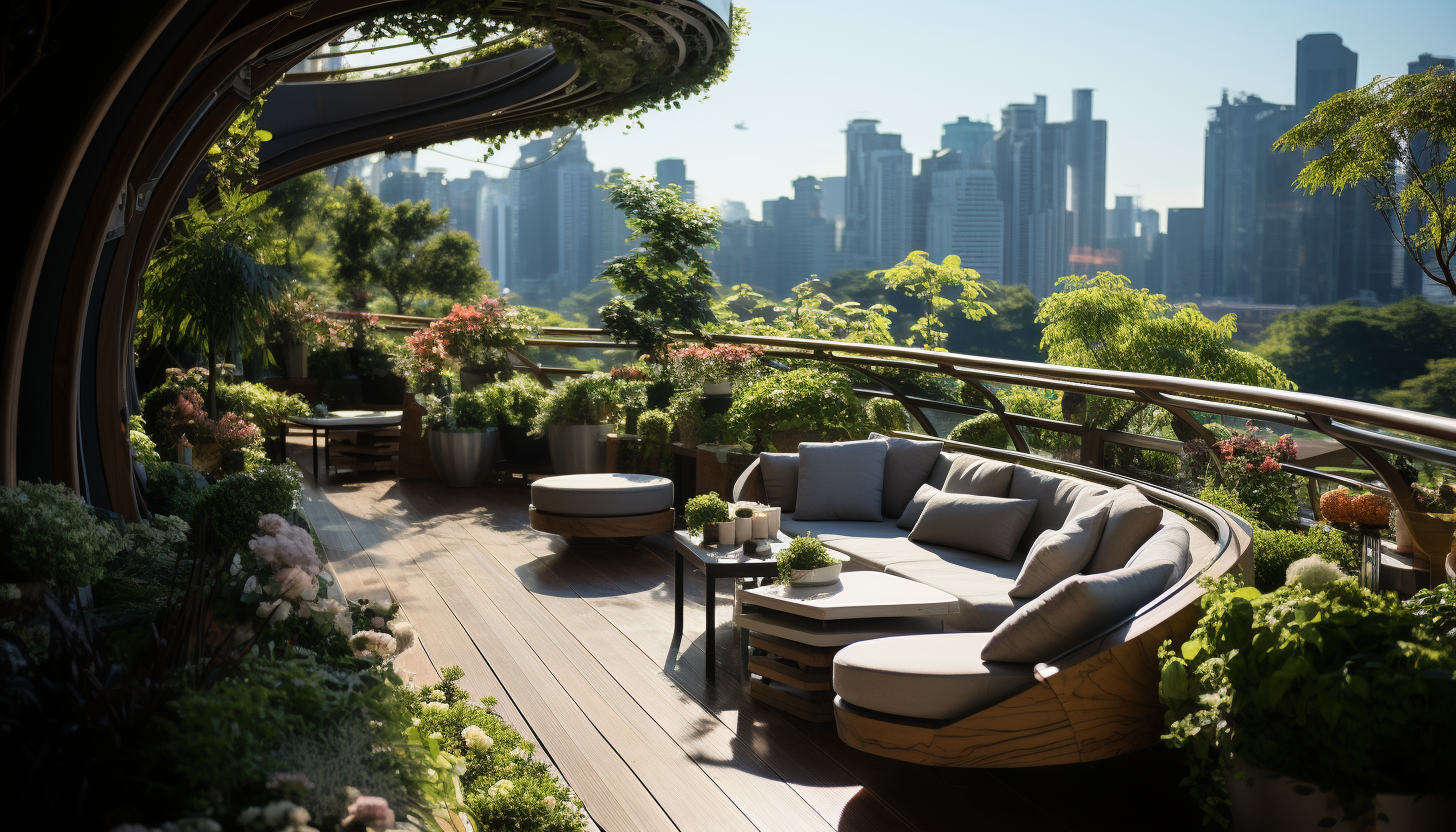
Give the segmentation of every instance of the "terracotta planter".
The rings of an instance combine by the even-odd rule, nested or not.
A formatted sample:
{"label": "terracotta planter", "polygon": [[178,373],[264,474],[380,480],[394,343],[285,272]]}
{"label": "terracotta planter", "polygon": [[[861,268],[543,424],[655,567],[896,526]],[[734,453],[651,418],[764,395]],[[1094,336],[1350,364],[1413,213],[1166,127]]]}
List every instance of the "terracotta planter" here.
{"label": "terracotta planter", "polygon": [[472,487],[480,485],[488,479],[494,463],[498,434],[497,429],[493,427],[480,431],[445,430],[430,428],[426,432],[432,462],[442,482],[451,487]]}
{"label": "terracotta planter", "polygon": [[1227,774],[1234,828],[1238,832],[1315,832],[1332,829],[1338,832],[1366,832],[1370,830],[1399,830],[1403,832],[1434,832],[1456,828],[1456,799],[1443,795],[1376,795],[1377,811],[1383,818],[1374,825],[1363,827],[1354,820],[1342,820],[1344,814],[1333,791],[1322,791],[1294,779],[1249,767],[1241,767],[1248,779],[1238,780],[1232,771]]}

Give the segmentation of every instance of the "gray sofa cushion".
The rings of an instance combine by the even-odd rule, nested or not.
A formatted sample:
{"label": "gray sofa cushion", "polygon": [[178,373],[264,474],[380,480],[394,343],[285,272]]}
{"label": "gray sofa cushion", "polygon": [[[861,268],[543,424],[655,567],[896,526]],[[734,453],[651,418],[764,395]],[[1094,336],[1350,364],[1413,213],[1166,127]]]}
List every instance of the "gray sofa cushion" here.
{"label": "gray sofa cushion", "polygon": [[1162,527],[1139,548],[1128,563],[1127,568],[1141,570],[1166,570],[1167,577],[1163,586],[1164,590],[1172,587],[1183,578],[1191,563],[1191,537],[1187,528],[1179,524],[1171,524]]}
{"label": "gray sofa cushion", "polygon": [[882,494],[887,443],[883,440],[864,440],[838,443],[801,443],[799,447],[799,479],[797,499],[794,514],[800,522],[812,520],[850,520],[879,521],[882,517]]}
{"label": "gray sofa cushion", "polygon": [[842,537],[864,537],[869,538],[904,537],[904,532],[897,528],[893,520],[883,519],[870,522],[862,521],[799,521],[794,515],[784,514],[781,518],[780,529],[791,536],[800,536],[811,533],[827,543],[829,540]]}
{"label": "gray sofa cushion", "polygon": [[1164,561],[1141,566],[1131,566],[1096,575],[1074,575],[1018,610],[997,627],[985,644],[981,656],[988,661],[1025,662],[1046,662],[1088,641],[1132,615],[1163,592],[1172,566]]}
{"label": "gray sofa cushion", "polygon": [[941,451],[930,473],[927,478],[926,483],[939,490],[943,488],[951,467],[957,459],[965,454]]}
{"label": "gray sofa cushion", "polygon": [[1029,550],[1041,533],[1049,529],[1060,528],[1070,514],[1074,503],[1082,493],[1106,493],[1106,489],[1083,481],[1062,477],[1046,472],[1017,465],[1013,474],[1008,496],[1012,498],[1037,500],[1037,506],[1021,540],[1020,548]]}
{"label": "gray sofa cushion", "polygon": [[993,630],[1017,609],[1031,602],[1027,599],[1012,599],[1008,594],[1018,575],[1024,559],[1020,557],[1007,561],[971,553],[941,555],[933,560],[911,560],[889,565],[885,570],[890,574],[923,583],[956,596],[959,602],[959,612],[943,618],[947,627],[962,631],[987,632]]}
{"label": "gray sofa cushion", "polygon": [[1079,511],[1104,502],[1109,506],[1109,515],[1096,551],[1083,571],[1088,574],[1099,574],[1125,566],[1139,547],[1151,537],[1162,522],[1163,510],[1147,500],[1135,486],[1127,485],[1099,500],[1081,496],[1076,507]]}
{"label": "gray sofa cushion", "polygon": [[986,662],[979,657],[988,635],[984,633],[940,633],[877,639],[850,644],[836,653],[833,669],[833,688],[849,704],[897,716],[943,720],[970,715],[1035,685],[1032,665]]}
{"label": "gray sofa cushion", "polygon": [[943,444],[938,441],[918,441],[872,433],[870,439],[881,439],[888,443],[884,467],[881,514],[886,517],[899,518],[919,488],[926,480],[938,459]]}
{"label": "gray sofa cushion", "polygon": [[1009,594],[1017,598],[1035,598],[1067,578],[1082,571],[1094,554],[1109,512],[1109,505],[1099,505],[1086,512],[1073,515],[1058,529],[1045,531],[1037,539],[1030,551],[1015,585]]}
{"label": "gray sofa cushion", "polygon": [[673,508],[674,488],[671,480],[649,475],[622,473],[601,473],[545,477],[534,481],[530,488],[532,504],[537,511],[567,516],[588,517],[616,517],[655,513]]}
{"label": "gray sofa cushion", "polygon": [[917,543],[906,538],[902,530],[894,529],[894,536],[874,536],[854,537],[842,535],[831,535],[822,539],[827,547],[848,556],[853,563],[863,568],[885,571],[892,567],[915,562],[932,562],[941,563],[948,559],[967,554],[957,549],[930,544]]}
{"label": "gray sofa cushion", "polygon": [[941,492],[936,488],[928,483],[921,485],[907,505],[897,522],[897,526],[901,529],[908,531],[914,528],[915,524],[923,512],[930,499]]}
{"label": "gray sofa cushion", "polygon": [[1001,498],[1007,497],[1015,465],[962,453],[951,465],[941,490],[951,493],[968,494]]}
{"label": "gray sofa cushion", "polygon": [[796,509],[798,487],[799,461],[797,453],[776,453],[764,452],[759,455],[759,464],[764,484],[766,502],[771,506],[780,507],[784,513],[791,513]]}
{"label": "gray sofa cushion", "polygon": [[1002,559],[1012,559],[1025,527],[1037,505],[1035,500],[1021,500],[942,492],[931,498],[909,535],[910,539],[919,542],[951,546]]}

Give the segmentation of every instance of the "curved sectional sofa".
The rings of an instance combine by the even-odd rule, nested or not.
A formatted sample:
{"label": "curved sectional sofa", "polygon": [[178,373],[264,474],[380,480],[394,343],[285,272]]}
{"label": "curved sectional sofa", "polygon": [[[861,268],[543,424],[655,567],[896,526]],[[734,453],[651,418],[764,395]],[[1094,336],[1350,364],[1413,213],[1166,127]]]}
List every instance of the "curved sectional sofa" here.
{"label": "curved sectional sofa", "polygon": [[[872,753],[924,764],[972,767],[1007,767],[1086,762],[1136,750],[1158,741],[1164,711],[1157,699],[1157,649],[1164,640],[1184,640],[1198,618],[1199,575],[1221,575],[1236,566],[1251,575],[1249,528],[1240,520],[1199,500],[1092,469],[1037,457],[907,435],[871,438],[885,443],[881,515],[872,519],[828,519],[837,513],[820,498],[882,473],[863,461],[858,471],[822,450],[861,443],[805,443],[803,471],[797,454],[762,454],[737,480],[733,498],[778,504],[784,511],[782,528],[792,535],[811,533],[849,560],[844,568],[877,570],[938,588],[958,598],[960,610],[944,619],[947,632],[893,637],[855,643],[840,650],[834,661],[835,714],[839,735],[847,744]],[[1048,555],[1070,539],[1092,547],[1086,563],[1072,575],[1047,573]]]}

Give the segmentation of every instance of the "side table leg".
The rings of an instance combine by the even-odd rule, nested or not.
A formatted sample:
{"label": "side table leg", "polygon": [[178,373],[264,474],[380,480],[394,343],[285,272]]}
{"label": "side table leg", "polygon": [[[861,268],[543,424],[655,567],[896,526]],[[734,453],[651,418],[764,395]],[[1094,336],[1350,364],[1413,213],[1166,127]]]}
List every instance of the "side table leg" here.
{"label": "side table leg", "polygon": [[320,485],[318,475],[318,430],[316,427],[312,429],[312,449],[313,471],[316,486]]}
{"label": "side table leg", "polygon": [[705,569],[705,600],[706,626],[705,637],[706,665],[705,674],[708,681],[715,679],[716,660],[715,641],[715,609],[716,603],[715,580],[711,573]]}
{"label": "side table leg", "polygon": [[673,632],[674,636],[680,636],[683,631],[683,610],[684,560],[682,554],[675,552],[674,571],[675,624]]}

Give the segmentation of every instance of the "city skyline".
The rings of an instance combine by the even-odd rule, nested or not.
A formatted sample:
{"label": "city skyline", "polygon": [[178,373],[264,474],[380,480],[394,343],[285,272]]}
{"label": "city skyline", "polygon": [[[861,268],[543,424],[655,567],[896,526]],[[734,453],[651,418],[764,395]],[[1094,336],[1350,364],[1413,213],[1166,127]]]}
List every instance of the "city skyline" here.
{"label": "city skyline", "polygon": [[[922,4],[927,13],[871,27],[858,26],[872,7],[847,1],[830,17],[809,4],[750,9],[754,30],[745,40],[732,83],[669,114],[648,113],[642,130],[615,125],[583,133],[601,166],[649,176],[660,158],[682,158],[693,171],[699,203],[715,207],[727,200],[745,203],[756,220],[763,202],[792,194],[792,182],[801,176],[842,177],[846,124],[857,118],[878,119],[881,131],[901,134],[904,148],[918,161],[940,146],[941,126],[963,116],[999,127],[999,112],[1006,104],[1048,95],[1048,121],[1071,121],[1073,87],[1096,90],[1098,118],[1108,121],[1106,208],[1112,208],[1114,195],[1133,195],[1166,218],[1168,209],[1202,206],[1202,152],[1210,111],[1223,95],[1251,94],[1278,104],[1295,104],[1296,42],[1309,33],[1336,32],[1359,57],[1357,82],[1401,73],[1420,52],[1456,53],[1456,5],[1422,2],[1391,4],[1388,14],[1424,20],[1423,36],[1372,24],[1367,5],[1331,2],[1315,8],[1223,3],[1217,10],[1142,4],[1110,18],[1101,7],[1053,4],[1048,12],[1077,23],[1041,33],[1031,47],[1025,39],[988,37],[965,42],[965,34],[1017,25],[1015,11],[982,4]],[[479,144],[460,143],[421,152],[421,167],[443,167],[453,179],[476,167],[501,177],[515,159],[518,145],[505,147],[486,165],[453,157],[478,157]],[[905,62],[874,60],[887,43],[918,43],[912,76]],[[1092,61],[1027,60],[1029,47],[1038,56],[1074,54],[1077,38],[1097,45]],[[819,51],[787,46],[807,26],[837,48]],[[818,79],[812,95],[788,94],[780,81],[789,74]],[[1186,30],[1200,32],[1194,39],[1169,36]],[[957,89],[957,77],[976,79]],[[938,25],[925,27],[928,14]]]}

